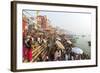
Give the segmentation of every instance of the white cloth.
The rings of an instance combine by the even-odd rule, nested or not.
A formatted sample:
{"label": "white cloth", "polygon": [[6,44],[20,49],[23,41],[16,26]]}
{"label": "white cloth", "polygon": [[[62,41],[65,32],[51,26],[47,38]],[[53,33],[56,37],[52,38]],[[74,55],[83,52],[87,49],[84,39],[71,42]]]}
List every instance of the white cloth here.
{"label": "white cloth", "polygon": [[69,40],[67,40],[67,43],[71,44],[73,43]]}
{"label": "white cloth", "polygon": [[61,57],[61,51],[58,52],[57,50],[55,53],[55,59],[56,61],[58,57]]}
{"label": "white cloth", "polygon": [[83,50],[77,47],[73,47],[75,48],[72,48],[72,52],[76,53],[77,54],[83,54]]}
{"label": "white cloth", "polygon": [[66,53],[65,58],[67,61],[68,59],[68,55]]}
{"label": "white cloth", "polygon": [[43,38],[43,42],[46,43],[48,41],[44,39]]}
{"label": "white cloth", "polygon": [[62,39],[59,37],[55,38],[60,41]]}

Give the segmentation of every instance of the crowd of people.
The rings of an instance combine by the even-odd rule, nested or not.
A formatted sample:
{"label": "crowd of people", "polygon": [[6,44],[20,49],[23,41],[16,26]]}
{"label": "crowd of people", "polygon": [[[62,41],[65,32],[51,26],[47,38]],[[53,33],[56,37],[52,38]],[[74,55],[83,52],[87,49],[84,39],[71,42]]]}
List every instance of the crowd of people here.
{"label": "crowd of people", "polygon": [[47,53],[45,54],[45,58],[42,58],[42,55],[40,54],[37,59],[36,61],[55,61],[70,60],[78,60],[85,59],[89,59],[90,57],[86,54],[84,52],[81,48],[76,47],[73,43],[74,42],[71,42],[67,37],[66,39],[66,35],[62,34],[63,35],[54,34],[50,34],[48,35],[43,32],[38,31],[34,30],[30,31],[32,32],[26,31],[24,31],[23,34],[23,61],[28,60],[26,61],[31,62],[33,58],[32,53],[33,49],[32,45],[34,45],[38,44],[38,46],[42,46],[46,45],[46,47],[43,47],[46,49]]}

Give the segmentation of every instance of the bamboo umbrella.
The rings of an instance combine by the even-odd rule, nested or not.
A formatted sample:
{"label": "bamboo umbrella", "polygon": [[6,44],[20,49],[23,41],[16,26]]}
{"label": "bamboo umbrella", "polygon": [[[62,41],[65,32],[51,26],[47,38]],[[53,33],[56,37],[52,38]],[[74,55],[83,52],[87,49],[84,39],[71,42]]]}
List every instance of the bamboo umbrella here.
{"label": "bamboo umbrella", "polygon": [[65,50],[65,48],[61,42],[57,40],[56,43],[59,48],[63,50],[64,48]]}

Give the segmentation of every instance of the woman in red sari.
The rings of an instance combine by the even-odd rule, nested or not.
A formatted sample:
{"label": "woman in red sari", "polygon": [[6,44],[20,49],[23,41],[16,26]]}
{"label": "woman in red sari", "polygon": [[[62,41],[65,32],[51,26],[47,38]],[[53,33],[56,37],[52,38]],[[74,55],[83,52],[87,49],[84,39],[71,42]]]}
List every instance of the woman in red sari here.
{"label": "woman in red sari", "polygon": [[27,58],[28,62],[31,62],[32,60],[32,49],[31,44],[32,46],[32,41],[31,37],[27,39],[26,42],[27,54]]}

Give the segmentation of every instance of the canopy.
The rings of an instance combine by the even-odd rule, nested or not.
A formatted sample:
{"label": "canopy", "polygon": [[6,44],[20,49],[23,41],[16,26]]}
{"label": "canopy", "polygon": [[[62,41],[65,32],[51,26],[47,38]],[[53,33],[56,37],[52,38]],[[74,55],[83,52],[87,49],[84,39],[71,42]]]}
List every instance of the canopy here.
{"label": "canopy", "polygon": [[77,47],[73,47],[75,48],[72,48],[72,52],[76,53],[77,54],[83,54],[83,50]]}
{"label": "canopy", "polygon": [[56,42],[57,46],[61,49],[65,49],[65,48],[61,42],[57,40]]}

